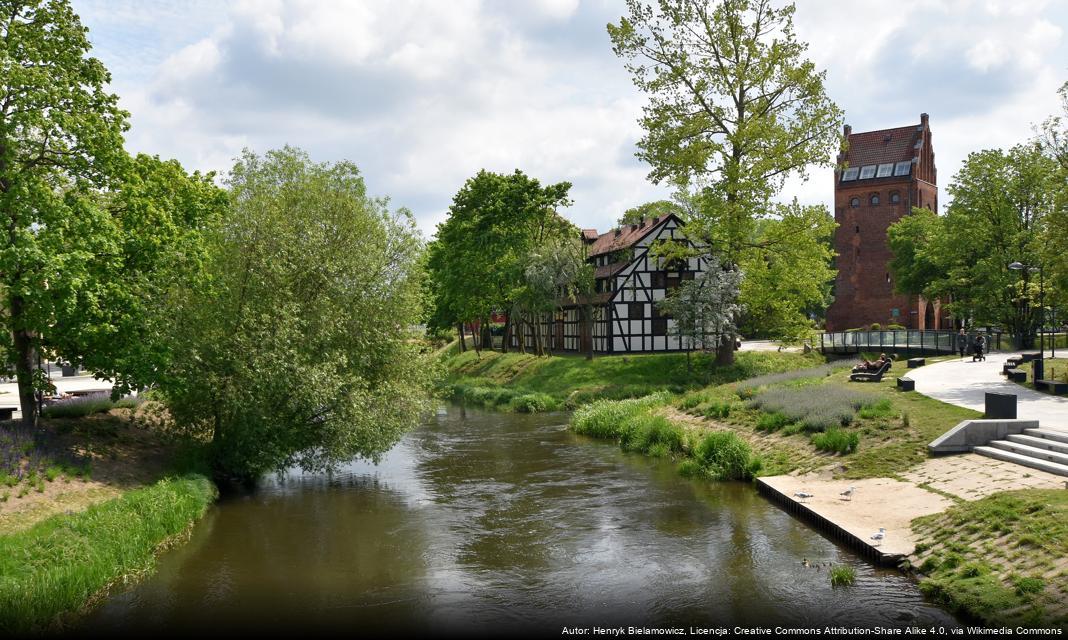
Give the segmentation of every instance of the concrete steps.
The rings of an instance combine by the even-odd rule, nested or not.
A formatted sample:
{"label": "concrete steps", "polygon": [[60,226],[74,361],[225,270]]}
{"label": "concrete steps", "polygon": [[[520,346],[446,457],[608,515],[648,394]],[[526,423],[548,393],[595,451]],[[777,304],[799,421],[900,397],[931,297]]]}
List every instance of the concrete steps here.
{"label": "concrete steps", "polygon": [[1023,434],[1009,434],[1005,439],[991,441],[988,446],[975,446],[973,452],[989,457],[1018,464],[1062,476],[1068,477],[1068,433],[1039,429],[1026,429]]}
{"label": "concrete steps", "polygon": [[1068,442],[1059,442],[1055,440],[1019,434],[1011,434],[1006,436],[1006,440],[1022,445],[1048,450],[1060,453],[1068,454]]}

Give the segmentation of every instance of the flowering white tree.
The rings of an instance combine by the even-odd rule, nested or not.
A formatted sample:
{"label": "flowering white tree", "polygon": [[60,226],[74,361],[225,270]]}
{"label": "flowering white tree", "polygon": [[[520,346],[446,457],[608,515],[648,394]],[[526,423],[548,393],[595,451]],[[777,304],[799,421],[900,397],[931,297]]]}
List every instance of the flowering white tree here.
{"label": "flowering white tree", "polygon": [[737,331],[735,318],[739,318],[744,308],[738,302],[738,295],[744,274],[735,268],[725,268],[715,256],[706,256],[707,269],[692,280],[682,282],[672,294],[657,304],[661,312],[674,319],[675,323],[671,333],[679,337],[680,345],[687,349],[687,366],[690,367],[690,352],[695,349],[716,350],[724,338],[733,341]]}

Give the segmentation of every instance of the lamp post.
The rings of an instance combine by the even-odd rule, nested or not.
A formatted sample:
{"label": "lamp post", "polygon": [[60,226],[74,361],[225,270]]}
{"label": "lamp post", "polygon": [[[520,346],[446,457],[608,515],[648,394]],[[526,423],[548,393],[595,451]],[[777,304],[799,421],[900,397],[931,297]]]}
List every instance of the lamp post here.
{"label": "lamp post", "polygon": [[1039,327],[1040,341],[1040,357],[1044,359],[1044,333],[1043,329],[1045,324],[1044,289],[1044,271],[1041,265],[1035,266],[1022,264],[1018,261],[1014,261],[1008,265],[1008,269],[1021,271],[1025,270],[1029,273],[1038,273],[1040,278],[1040,298],[1039,303],[1042,311],[1041,322]]}

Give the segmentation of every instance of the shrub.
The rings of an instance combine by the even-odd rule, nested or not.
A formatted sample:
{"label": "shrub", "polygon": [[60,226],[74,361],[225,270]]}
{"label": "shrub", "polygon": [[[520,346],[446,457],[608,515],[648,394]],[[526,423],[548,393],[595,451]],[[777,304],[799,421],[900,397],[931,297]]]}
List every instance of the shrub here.
{"label": "shrub", "polygon": [[626,420],[620,431],[620,444],[623,449],[629,451],[636,451],[656,456],[662,456],[672,452],[680,452],[683,448],[683,435],[681,429],[662,416],[645,413],[640,413]]}
{"label": "shrub", "polygon": [[882,327],[880,323],[872,323],[869,329],[872,331],[881,331]]}
{"label": "shrub", "polygon": [[747,480],[756,476],[762,466],[762,460],[752,454],[750,447],[733,432],[713,432],[704,436],[693,449],[693,456],[705,473],[711,477],[723,480]]}
{"label": "shrub", "polygon": [[859,435],[855,432],[847,432],[835,427],[833,427],[822,433],[813,434],[812,443],[818,450],[845,454],[855,452],[859,444]]}
{"label": "shrub", "polygon": [[835,565],[830,570],[830,581],[833,586],[848,586],[854,584],[856,579],[855,569],[851,566],[845,565]]}
{"label": "shrub", "polygon": [[759,418],[756,427],[760,431],[775,431],[789,424],[793,421],[781,412],[773,412],[764,414]]}
{"label": "shrub", "polygon": [[510,408],[515,411],[525,413],[536,413],[555,410],[558,406],[557,401],[547,394],[543,393],[528,393],[512,398],[509,403]]}
{"label": "shrub", "polygon": [[43,408],[41,415],[46,418],[73,418],[84,417],[96,413],[106,412],[115,406],[106,394],[94,394],[67,399],[60,400]]}
{"label": "shrub", "polygon": [[863,407],[859,410],[858,414],[863,418],[869,419],[873,418],[888,417],[892,414],[892,405],[890,399],[885,398],[871,405]]}
{"label": "shrub", "polygon": [[711,401],[703,411],[704,418],[725,418],[729,417],[732,407],[731,403],[727,402]]}
{"label": "shrub", "polygon": [[778,388],[767,389],[754,396],[748,403],[751,407],[760,409],[766,413],[781,413],[794,422],[802,423],[806,431],[823,431],[833,427],[847,426],[851,423],[857,410],[877,403],[883,398],[874,393],[831,386],[820,388],[819,394],[804,389]]}
{"label": "shrub", "polygon": [[670,393],[661,392],[640,398],[623,400],[600,400],[581,407],[574,412],[571,419],[571,428],[577,433],[600,438],[618,438],[622,427],[627,420],[654,407],[666,404],[670,398]]}

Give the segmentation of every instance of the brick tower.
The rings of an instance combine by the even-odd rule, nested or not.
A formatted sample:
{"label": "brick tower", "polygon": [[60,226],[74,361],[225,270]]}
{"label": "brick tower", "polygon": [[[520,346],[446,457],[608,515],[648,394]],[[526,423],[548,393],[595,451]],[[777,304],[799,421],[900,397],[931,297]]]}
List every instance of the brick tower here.
{"label": "brick tower", "polygon": [[873,323],[902,325],[912,329],[938,329],[940,324],[940,304],[895,293],[888,264],[892,256],[886,240],[889,226],[911,212],[912,207],[925,207],[937,212],[937,183],[928,114],[922,113],[918,125],[858,133],[853,133],[849,124],[843,128],[848,147],[836,157],[839,168],[835,173],[835,219],[838,224],[835,234],[838,273],[835,284],[835,299],[827,313],[827,329],[835,331],[868,326]]}

